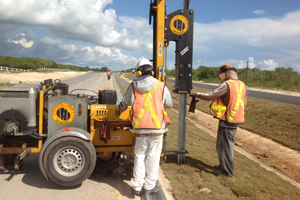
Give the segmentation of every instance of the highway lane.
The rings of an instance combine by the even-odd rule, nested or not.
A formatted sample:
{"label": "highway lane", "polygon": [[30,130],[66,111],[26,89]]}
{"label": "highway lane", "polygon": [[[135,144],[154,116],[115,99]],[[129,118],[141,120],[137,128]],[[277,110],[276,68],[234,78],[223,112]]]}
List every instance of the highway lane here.
{"label": "highway lane", "polygon": [[[88,73],[78,76],[66,79],[62,79],[61,81],[68,84],[69,86],[69,92],[76,93],[85,93],[91,95],[96,95],[95,93],[88,91],[91,90],[98,93],[98,90],[114,90],[112,79],[108,81],[106,73],[88,72]],[[76,91],[72,91],[75,90],[77,90]],[[80,89],[78,90],[75,89]]]}
{"label": "highway lane", "polygon": [[[114,200],[141,199],[137,197],[134,197],[131,193],[131,183],[130,181],[131,175],[124,175],[124,166],[115,165],[118,163],[106,164],[100,164],[98,161],[94,171],[90,177],[80,185],[73,187],[65,187],[57,185],[51,181],[47,181],[40,171],[38,163],[39,154],[33,154],[24,159],[24,165],[22,171],[17,171],[12,168],[5,172],[0,172],[0,189],[1,199],[18,200],[16,199],[31,200],[37,200],[41,199],[46,200],[60,199],[69,200]],[[100,89],[114,89],[113,87],[112,78],[108,82],[106,73],[97,73],[91,72],[61,81],[64,83],[68,83],[70,87],[69,91],[76,89],[88,89],[96,91]],[[78,91],[78,93],[84,93],[87,91]],[[51,79],[51,77],[45,77],[45,79]],[[93,92],[89,94],[95,95]]]}
{"label": "highway lane", "polygon": [[[249,89],[248,90],[248,96],[251,97],[267,100],[283,103],[293,105],[300,106],[300,96],[296,96],[281,94],[272,93],[268,92],[257,91]],[[218,87],[217,86],[208,84],[198,83],[193,83],[193,87],[197,87],[212,90],[213,90]],[[168,82],[176,83],[174,79],[167,79]]]}

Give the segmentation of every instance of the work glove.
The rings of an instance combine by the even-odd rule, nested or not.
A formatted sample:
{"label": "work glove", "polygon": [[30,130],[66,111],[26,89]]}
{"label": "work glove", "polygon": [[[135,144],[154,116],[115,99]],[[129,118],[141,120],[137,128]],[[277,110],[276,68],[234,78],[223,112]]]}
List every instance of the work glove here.
{"label": "work glove", "polygon": [[195,97],[193,96],[198,92],[191,90],[189,90],[189,93],[191,97]]}
{"label": "work glove", "polygon": [[190,104],[189,111],[190,112],[191,112],[195,113],[196,103],[200,100],[196,100],[196,97],[194,96],[192,96],[192,100]]}

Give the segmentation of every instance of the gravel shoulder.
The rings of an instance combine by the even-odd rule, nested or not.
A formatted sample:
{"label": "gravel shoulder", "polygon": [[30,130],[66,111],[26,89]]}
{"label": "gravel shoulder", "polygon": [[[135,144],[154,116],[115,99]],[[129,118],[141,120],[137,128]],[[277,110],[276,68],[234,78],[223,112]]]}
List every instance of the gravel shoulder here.
{"label": "gravel shoulder", "polygon": [[15,73],[5,72],[1,72],[0,75],[0,83],[3,82],[10,82],[11,84],[24,83],[28,83],[41,82],[46,79],[51,78],[54,80],[55,79],[59,79],[68,78],[82,74],[87,73],[85,72],[47,72],[43,73],[35,72],[29,72]]}

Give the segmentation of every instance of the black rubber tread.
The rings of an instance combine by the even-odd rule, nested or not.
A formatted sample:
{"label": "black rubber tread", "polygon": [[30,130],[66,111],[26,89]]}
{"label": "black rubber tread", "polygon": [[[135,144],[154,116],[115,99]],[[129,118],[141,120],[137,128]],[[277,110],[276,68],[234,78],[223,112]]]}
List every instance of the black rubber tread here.
{"label": "black rubber tread", "polygon": [[[88,142],[76,137],[62,137],[52,142],[47,148],[44,153],[43,158],[43,166],[46,173],[50,180],[59,185],[66,186],[73,186],[81,184],[85,180],[90,176],[94,169],[96,164],[97,157],[95,152],[94,147],[91,142]],[[53,165],[53,160],[55,155],[57,151],[66,146],[73,146],[81,150],[85,157],[85,163],[83,168],[81,172],[71,177],[64,176],[58,173],[55,169]]]}

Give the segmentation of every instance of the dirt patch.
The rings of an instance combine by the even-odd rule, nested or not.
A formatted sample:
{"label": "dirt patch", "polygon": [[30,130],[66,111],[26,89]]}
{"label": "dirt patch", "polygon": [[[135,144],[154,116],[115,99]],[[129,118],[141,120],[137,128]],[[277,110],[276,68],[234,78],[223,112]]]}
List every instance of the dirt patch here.
{"label": "dirt patch", "polygon": [[8,73],[0,73],[0,82],[10,82],[11,84],[16,83],[28,83],[41,82],[45,79],[49,79],[50,78],[54,80],[55,79],[69,78],[70,77],[75,76],[86,73],[87,72],[47,72],[43,73],[33,72],[11,73],[7,72]]}

